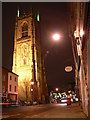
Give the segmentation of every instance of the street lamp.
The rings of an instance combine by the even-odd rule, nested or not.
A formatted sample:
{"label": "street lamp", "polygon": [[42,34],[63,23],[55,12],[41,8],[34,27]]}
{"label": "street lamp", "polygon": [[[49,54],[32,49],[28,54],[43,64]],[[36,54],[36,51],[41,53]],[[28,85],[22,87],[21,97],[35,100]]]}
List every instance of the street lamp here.
{"label": "street lamp", "polygon": [[34,82],[32,80],[31,85],[34,85]]}
{"label": "street lamp", "polygon": [[31,90],[32,91],[33,91],[32,87]]}
{"label": "street lamp", "polygon": [[81,28],[80,32],[80,36],[81,38],[84,34],[84,32]]}
{"label": "street lamp", "polygon": [[60,89],[56,88],[56,92],[57,91]]}
{"label": "street lamp", "polygon": [[57,41],[62,37],[60,35],[56,33],[56,34],[53,35],[53,39]]}

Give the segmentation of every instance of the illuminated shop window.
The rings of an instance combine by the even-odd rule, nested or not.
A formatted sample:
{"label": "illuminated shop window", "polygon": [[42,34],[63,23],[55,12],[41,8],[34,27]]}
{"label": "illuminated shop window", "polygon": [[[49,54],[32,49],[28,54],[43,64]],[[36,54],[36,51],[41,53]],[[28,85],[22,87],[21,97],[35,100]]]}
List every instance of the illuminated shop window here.
{"label": "illuminated shop window", "polygon": [[28,36],[28,27],[27,23],[24,23],[22,27],[22,37],[24,37]]}

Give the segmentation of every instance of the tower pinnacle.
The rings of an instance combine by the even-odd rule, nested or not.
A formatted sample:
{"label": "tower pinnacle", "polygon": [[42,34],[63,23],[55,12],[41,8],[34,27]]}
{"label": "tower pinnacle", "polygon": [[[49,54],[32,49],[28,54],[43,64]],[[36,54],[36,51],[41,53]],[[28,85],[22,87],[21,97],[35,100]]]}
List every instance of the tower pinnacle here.
{"label": "tower pinnacle", "polygon": [[18,7],[17,13],[17,17],[19,17],[20,16],[19,9]]}
{"label": "tower pinnacle", "polygon": [[39,11],[37,14],[37,21],[40,21],[39,16]]}

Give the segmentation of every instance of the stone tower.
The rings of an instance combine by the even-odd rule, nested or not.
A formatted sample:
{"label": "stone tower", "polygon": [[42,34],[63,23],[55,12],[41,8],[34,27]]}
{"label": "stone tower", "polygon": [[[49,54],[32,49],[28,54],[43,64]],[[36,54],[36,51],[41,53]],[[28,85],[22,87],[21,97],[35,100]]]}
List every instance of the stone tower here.
{"label": "stone tower", "polygon": [[[32,100],[41,101],[45,101],[45,96],[42,91],[43,91],[43,80],[44,82],[42,75],[43,75],[42,71],[43,72],[41,49],[40,41],[40,37],[39,24],[40,24],[39,17],[39,12],[35,18],[35,15],[33,13],[32,8],[29,15],[24,14],[23,16],[19,16],[19,11],[18,9],[18,14],[16,18],[15,30],[14,45],[13,60],[13,64],[12,71],[17,74],[19,75],[18,82],[18,99],[29,101]],[[34,82],[34,84],[30,84],[33,82]],[[43,100],[42,99],[43,97]]]}

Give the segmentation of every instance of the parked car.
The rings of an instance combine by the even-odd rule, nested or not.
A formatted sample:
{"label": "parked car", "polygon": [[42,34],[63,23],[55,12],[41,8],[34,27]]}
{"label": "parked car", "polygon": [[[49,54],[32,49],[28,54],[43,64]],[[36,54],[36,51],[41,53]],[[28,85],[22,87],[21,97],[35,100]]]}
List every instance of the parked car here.
{"label": "parked car", "polygon": [[26,104],[24,100],[19,100],[18,104],[24,106]]}
{"label": "parked car", "polygon": [[67,103],[67,98],[65,97],[63,98],[61,98],[61,103]]}
{"label": "parked car", "polygon": [[2,107],[7,107],[11,105],[9,104],[11,104],[9,99],[5,97],[2,97],[0,100],[0,105],[2,105]]}
{"label": "parked car", "polygon": [[33,105],[37,105],[37,101],[35,101],[34,100]]}

